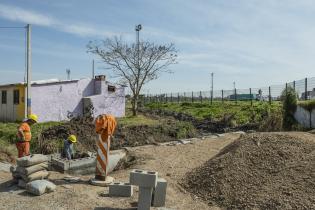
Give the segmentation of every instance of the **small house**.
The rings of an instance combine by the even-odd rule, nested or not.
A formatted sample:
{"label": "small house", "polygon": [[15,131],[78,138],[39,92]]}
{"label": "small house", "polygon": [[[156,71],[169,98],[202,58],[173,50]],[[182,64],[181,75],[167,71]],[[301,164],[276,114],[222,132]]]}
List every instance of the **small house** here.
{"label": "small house", "polygon": [[[63,81],[55,79],[31,82],[31,107],[32,113],[37,114],[39,118],[39,122],[71,120],[69,119],[86,115],[94,116],[94,118],[100,114],[111,114],[117,117],[123,117],[125,114],[125,86],[113,84],[105,80],[105,76],[101,75],[92,79],[88,78],[73,80],[65,80]],[[0,93],[1,97],[0,106],[0,121],[7,122],[21,121],[25,118],[27,109],[26,104],[26,83],[18,83],[14,84],[0,85]]]}

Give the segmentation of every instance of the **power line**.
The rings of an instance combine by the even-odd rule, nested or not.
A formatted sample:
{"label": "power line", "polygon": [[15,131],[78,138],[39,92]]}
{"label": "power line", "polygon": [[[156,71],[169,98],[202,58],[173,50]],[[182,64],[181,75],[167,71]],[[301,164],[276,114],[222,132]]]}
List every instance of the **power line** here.
{"label": "power line", "polygon": [[13,26],[0,26],[0,29],[23,29],[21,28],[25,29],[27,27],[23,27],[19,26],[21,27],[15,26],[17,27]]}

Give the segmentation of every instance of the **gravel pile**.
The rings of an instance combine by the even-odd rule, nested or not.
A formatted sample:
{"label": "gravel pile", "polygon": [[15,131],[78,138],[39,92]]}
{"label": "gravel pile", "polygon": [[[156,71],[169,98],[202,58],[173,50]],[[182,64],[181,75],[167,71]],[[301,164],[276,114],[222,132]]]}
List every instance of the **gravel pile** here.
{"label": "gravel pile", "polygon": [[215,204],[230,209],[315,209],[315,141],[312,135],[297,135],[274,133],[259,133],[255,134],[247,134],[242,136],[236,141],[225,148],[216,156],[208,161],[200,167],[188,173],[181,183],[186,190],[209,203],[209,205]]}

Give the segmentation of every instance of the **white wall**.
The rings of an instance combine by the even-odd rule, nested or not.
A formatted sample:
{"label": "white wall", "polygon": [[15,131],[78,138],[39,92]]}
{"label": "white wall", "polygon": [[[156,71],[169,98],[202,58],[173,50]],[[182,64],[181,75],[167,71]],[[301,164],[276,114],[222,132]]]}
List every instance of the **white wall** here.
{"label": "white wall", "polygon": [[[294,112],[294,116],[298,123],[302,125],[303,127],[310,128],[315,128],[315,109],[313,109],[311,113],[307,110],[301,107],[302,106],[297,106],[297,109],[295,113]],[[311,123],[310,122],[310,116],[311,118]],[[310,123],[311,125],[310,127]]]}

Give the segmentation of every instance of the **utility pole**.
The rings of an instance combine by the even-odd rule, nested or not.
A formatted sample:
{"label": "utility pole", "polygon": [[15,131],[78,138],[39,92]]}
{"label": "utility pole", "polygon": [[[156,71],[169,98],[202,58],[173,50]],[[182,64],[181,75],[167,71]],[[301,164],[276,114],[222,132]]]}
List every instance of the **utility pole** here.
{"label": "utility pole", "polygon": [[26,114],[25,118],[28,115],[32,114],[31,107],[31,25],[29,24],[28,23],[26,27],[27,41],[27,51],[26,55],[27,59],[26,61],[27,73],[27,88],[26,92],[27,98],[27,103],[26,101],[27,106],[25,116]]}
{"label": "utility pole", "polygon": [[213,101],[213,80],[214,74],[212,71],[211,76],[211,105]]}
{"label": "utility pole", "polygon": [[94,58],[92,61],[92,78],[93,80],[95,76],[94,63]]}
{"label": "utility pole", "polygon": [[66,69],[67,76],[67,80],[71,80],[70,79],[71,70],[70,69]]}
{"label": "utility pole", "polygon": [[233,88],[234,90],[236,86],[235,85],[235,80],[233,83]]}

